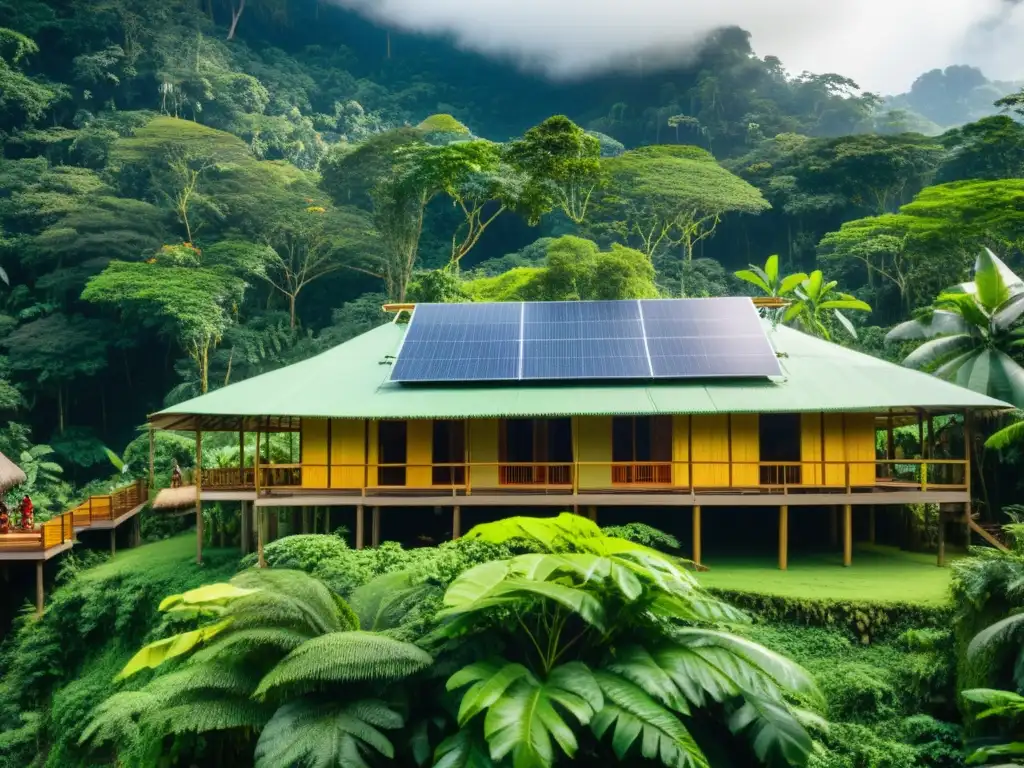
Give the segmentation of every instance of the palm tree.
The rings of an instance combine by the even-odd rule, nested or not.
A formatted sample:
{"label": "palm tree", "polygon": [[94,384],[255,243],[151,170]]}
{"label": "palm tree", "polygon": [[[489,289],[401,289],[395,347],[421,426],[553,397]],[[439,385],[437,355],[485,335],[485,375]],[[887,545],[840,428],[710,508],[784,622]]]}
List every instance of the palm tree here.
{"label": "palm tree", "polygon": [[1024,309],[1024,289],[1011,290],[999,260],[986,248],[978,260],[974,282],[940,294],[928,312],[895,327],[886,337],[887,342],[925,340],[902,362],[906,366],[928,371],[937,376],[986,395],[1024,407],[1024,370],[1012,357],[1024,343],[1024,330],[1020,322]]}
{"label": "palm tree", "polygon": [[[447,690],[461,692],[456,722],[460,730],[439,745],[434,755],[462,756],[474,750],[491,760],[473,765],[492,765],[511,757],[511,764],[528,768],[549,768],[564,756],[604,766],[636,755],[671,766],[709,767],[710,763],[698,741],[701,718],[726,715],[731,731],[748,737],[758,761],[804,765],[813,745],[805,726],[821,719],[788,703],[794,695],[810,705],[822,701],[812,680],[801,667],[757,644],[718,629],[718,624],[747,622],[745,615],[705,593],[681,561],[630,541],[607,536],[591,521],[566,513],[554,519],[515,518],[476,527],[465,538],[495,543],[527,542],[540,552],[484,563],[461,574],[448,588],[435,641],[474,638],[491,654],[462,667],[448,678]],[[587,729],[599,743],[581,754],[581,731]]]}
{"label": "palm tree", "polygon": [[782,316],[783,323],[792,323],[808,334],[831,340],[833,317],[853,338],[857,338],[856,329],[841,310],[851,310],[872,312],[871,306],[849,294],[836,291],[837,281],[825,281],[821,270],[815,270],[792,290],[796,298],[785,310]]}
{"label": "palm tree", "polygon": [[250,569],[226,583],[214,584],[164,599],[160,607],[172,619],[201,618],[199,627],[149,644],[131,659],[117,679],[129,679],[148,668],[159,674],[139,690],[126,690],[114,694],[97,707],[80,740],[95,747],[110,743],[145,764],[156,764],[165,737],[198,732],[213,740],[221,736],[220,749],[254,750],[247,737],[256,730],[255,763],[258,768],[298,765],[325,766],[364,766],[363,756],[375,754],[391,759],[395,748],[383,732],[400,729],[405,721],[396,706],[401,697],[388,690],[389,685],[431,665],[431,657],[415,646],[377,633],[358,631],[358,620],[352,610],[317,580],[299,571]]}

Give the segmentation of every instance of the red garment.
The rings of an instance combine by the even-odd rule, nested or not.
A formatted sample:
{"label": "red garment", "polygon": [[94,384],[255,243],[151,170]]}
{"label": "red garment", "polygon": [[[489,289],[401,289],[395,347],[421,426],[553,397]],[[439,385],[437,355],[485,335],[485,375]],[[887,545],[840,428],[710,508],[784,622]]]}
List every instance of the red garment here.
{"label": "red garment", "polygon": [[4,534],[9,533],[10,529],[10,517],[5,508],[4,510],[0,511],[0,534]]}
{"label": "red garment", "polygon": [[29,497],[25,496],[22,500],[20,509],[21,515],[21,528],[25,531],[30,531],[34,529],[34,510],[33,505]]}

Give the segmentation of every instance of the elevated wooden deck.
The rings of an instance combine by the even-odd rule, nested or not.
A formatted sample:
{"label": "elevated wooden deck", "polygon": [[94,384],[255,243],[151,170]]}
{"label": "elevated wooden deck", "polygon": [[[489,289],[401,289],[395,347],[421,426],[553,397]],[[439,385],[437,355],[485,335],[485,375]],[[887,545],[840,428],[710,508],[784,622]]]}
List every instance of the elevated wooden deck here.
{"label": "elevated wooden deck", "polygon": [[121,524],[137,515],[148,500],[148,489],[145,483],[139,482],[118,489],[110,494],[93,496],[70,510],[39,525],[31,532],[13,531],[0,535],[0,561],[45,561],[73,547],[77,533],[88,530],[114,530]]}

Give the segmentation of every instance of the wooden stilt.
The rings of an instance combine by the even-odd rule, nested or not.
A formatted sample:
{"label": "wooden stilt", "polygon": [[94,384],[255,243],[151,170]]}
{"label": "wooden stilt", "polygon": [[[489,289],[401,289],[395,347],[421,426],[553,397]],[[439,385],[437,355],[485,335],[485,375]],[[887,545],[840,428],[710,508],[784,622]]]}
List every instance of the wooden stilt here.
{"label": "wooden stilt", "polygon": [[850,566],[852,563],[852,506],[848,504],[843,506],[843,562],[844,566]]}
{"label": "wooden stilt", "polygon": [[201,565],[203,561],[203,548],[204,526],[201,495],[202,475],[201,465],[202,463],[202,431],[196,430],[196,462],[194,475],[194,479],[196,490],[196,505],[195,503],[196,517],[197,564]]}
{"label": "wooden stilt", "polygon": [[693,545],[692,560],[696,565],[701,565],[702,552],[701,529],[701,507],[695,505],[692,509],[692,531]]}
{"label": "wooden stilt", "polygon": [[112,557],[116,554],[116,529],[111,528],[109,532],[110,551]]}
{"label": "wooden stilt", "polygon": [[303,507],[301,511],[301,530],[303,534],[310,534],[310,511],[308,507]]}
{"label": "wooden stilt", "polygon": [[588,508],[588,519],[596,523],[598,518],[597,506],[593,505]]}
{"label": "wooden stilt", "polygon": [[152,424],[149,427],[149,472],[148,476],[149,484],[149,488],[152,489],[155,487],[154,476],[155,449],[154,430]]}
{"label": "wooden stilt", "polygon": [[372,547],[378,547],[380,544],[380,516],[381,512],[380,507],[374,507],[372,511],[372,521],[371,544]]}
{"label": "wooden stilt", "polygon": [[266,531],[266,516],[261,512],[259,508],[254,506],[256,519],[257,539],[258,564],[260,568],[265,568],[267,565],[264,552]]}
{"label": "wooden stilt", "polygon": [[356,505],[356,512],[355,546],[357,550],[363,549],[364,545],[365,532],[364,507],[361,505]]}
{"label": "wooden stilt", "polygon": [[945,531],[947,519],[941,508],[938,514],[937,547],[937,566],[942,568],[945,564]]}
{"label": "wooden stilt", "polygon": [[44,609],[44,561],[41,559],[36,561],[36,613],[37,617],[41,617]]}
{"label": "wooden stilt", "polygon": [[779,541],[778,566],[780,570],[788,570],[788,535],[789,523],[788,506],[784,505],[779,507]]}
{"label": "wooden stilt", "polygon": [[249,551],[251,538],[250,530],[250,525],[251,519],[248,513],[247,502],[241,501],[240,524],[240,550],[242,555],[246,555]]}
{"label": "wooden stilt", "polygon": [[460,506],[453,506],[452,533],[453,540],[457,540],[461,535],[461,510]]}
{"label": "wooden stilt", "polygon": [[869,515],[868,520],[868,542],[872,545],[876,543],[876,513],[875,506],[873,505],[868,508]]}

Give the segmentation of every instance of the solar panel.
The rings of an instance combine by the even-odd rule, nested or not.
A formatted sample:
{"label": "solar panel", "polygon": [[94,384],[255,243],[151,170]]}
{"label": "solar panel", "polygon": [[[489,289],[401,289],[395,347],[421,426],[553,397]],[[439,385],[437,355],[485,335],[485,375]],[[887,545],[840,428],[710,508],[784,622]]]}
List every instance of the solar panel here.
{"label": "solar panel", "polygon": [[409,382],[691,378],[778,376],[782,371],[751,300],[743,298],[472,304],[418,304],[390,379]]}
{"label": "solar panel", "polygon": [[497,303],[493,304],[425,304],[417,306],[390,377],[397,381],[485,381],[516,380],[519,376],[522,305],[518,303]]}
{"label": "solar panel", "polygon": [[598,302],[539,302],[524,304],[522,379],[590,379],[641,378],[650,376],[650,363],[647,356],[639,305],[635,302],[602,301]]}
{"label": "solar panel", "polygon": [[781,372],[776,355],[765,335],[757,312],[750,300],[743,298],[716,298],[681,300],[643,300],[639,302],[643,317],[653,377],[662,378],[778,376]]}

